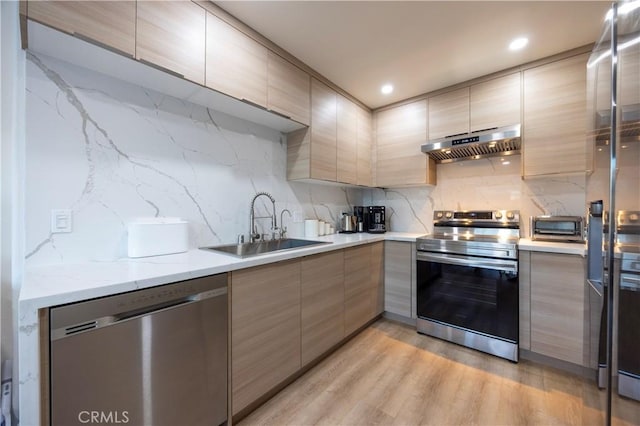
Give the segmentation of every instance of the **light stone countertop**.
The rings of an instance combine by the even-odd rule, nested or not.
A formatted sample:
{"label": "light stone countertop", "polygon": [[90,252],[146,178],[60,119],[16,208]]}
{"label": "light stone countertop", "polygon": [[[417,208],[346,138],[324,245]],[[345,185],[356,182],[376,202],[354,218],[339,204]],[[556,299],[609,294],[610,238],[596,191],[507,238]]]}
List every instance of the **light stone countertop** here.
{"label": "light stone countertop", "polygon": [[578,255],[584,257],[586,254],[586,243],[553,242],[539,241],[534,241],[528,238],[520,238],[518,245],[519,250],[543,252],[574,255]]}
{"label": "light stone countertop", "polygon": [[244,258],[239,258],[206,250],[194,249],[184,253],[140,258],[125,258],[114,261],[99,261],[74,264],[57,264],[41,266],[26,267],[24,282],[20,294],[20,304],[28,302],[31,307],[40,308],[54,306],[134,290],[262,265],[384,240],[414,242],[421,234],[389,232],[384,234],[336,234],[312,238],[318,241],[330,242],[330,244],[306,247]]}

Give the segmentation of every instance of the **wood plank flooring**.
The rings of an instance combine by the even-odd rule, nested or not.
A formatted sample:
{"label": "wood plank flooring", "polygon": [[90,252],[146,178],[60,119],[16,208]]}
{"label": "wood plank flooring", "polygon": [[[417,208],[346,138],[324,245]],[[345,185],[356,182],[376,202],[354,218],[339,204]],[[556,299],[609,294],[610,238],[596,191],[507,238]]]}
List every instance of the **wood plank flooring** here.
{"label": "wood plank flooring", "polygon": [[[380,319],[240,422],[239,426],[262,425],[495,425],[604,425],[605,392],[597,390],[594,382],[524,360],[517,364],[433,338],[417,334],[413,328],[384,319]],[[640,403],[620,398],[615,398],[613,425],[640,425]]]}

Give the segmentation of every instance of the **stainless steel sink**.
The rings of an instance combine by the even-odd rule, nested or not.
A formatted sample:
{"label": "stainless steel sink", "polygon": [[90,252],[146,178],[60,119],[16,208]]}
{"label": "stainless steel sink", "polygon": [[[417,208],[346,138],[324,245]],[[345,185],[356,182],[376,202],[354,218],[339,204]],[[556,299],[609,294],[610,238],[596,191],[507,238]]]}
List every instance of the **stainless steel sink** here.
{"label": "stainless steel sink", "polygon": [[243,258],[253,256],[279,251],[289,250],[316,245],[331,244],[330,242],[284,238],[286,239],[263,241],[259,242],[225,245],[217,246],[201,247],[201,249],[217,252]]}

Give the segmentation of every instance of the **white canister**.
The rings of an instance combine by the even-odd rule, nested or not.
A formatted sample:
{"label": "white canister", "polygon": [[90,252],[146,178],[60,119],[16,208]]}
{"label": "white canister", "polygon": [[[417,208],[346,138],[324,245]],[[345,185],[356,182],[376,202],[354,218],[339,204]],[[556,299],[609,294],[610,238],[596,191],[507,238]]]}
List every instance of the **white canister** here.
{"label": "white canister", "polygon": [[318,223],[318,235],[321,236],[325,235],[325,227],[324,229],[325,222],[321,220],[319,220]]}
{"label": "white canister", "polygon": [[326,222],[325,221],[324,227],[325,235],[329,235],[333,232],[331,232],[331,227],[330,223]]}
{"label": "white canister", "polygon": [[308,219],[304,222],[305,226],[305,230],[304,234],[306,238],[311,238],[318,237],[318,220],[314,219]]}

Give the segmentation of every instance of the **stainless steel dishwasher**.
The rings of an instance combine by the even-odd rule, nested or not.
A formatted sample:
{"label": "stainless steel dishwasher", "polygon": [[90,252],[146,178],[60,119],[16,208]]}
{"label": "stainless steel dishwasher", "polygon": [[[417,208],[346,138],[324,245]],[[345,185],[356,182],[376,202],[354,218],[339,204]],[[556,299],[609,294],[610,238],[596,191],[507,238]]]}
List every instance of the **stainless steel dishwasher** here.
{"label": "stainless steel dishwasher", "polygon": [[52,425],[111,424],[150,425],[220,425],[227,421],[227,274],[222,274],[71,304],[50,309],[50,412]]}

